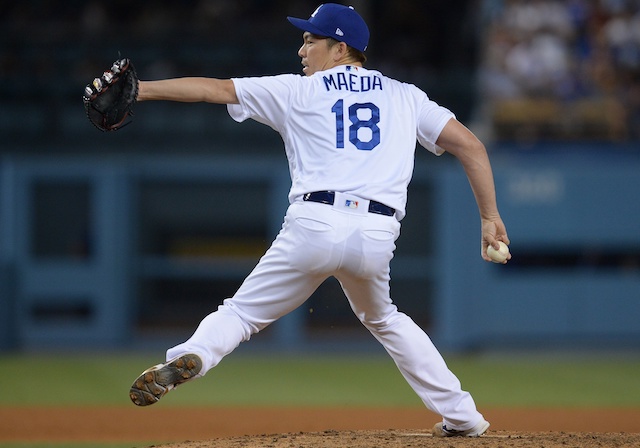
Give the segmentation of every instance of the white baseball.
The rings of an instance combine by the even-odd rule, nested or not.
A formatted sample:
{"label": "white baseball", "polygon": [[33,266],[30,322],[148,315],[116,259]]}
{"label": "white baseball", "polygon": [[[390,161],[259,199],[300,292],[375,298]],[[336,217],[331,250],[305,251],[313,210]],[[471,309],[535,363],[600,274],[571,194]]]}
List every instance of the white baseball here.
{"label": "white baseball", "polygon": [[503,263],[507,258],[509,254],[509,250],[507,245],[500,241],[498,243],[500,247],[499,250],[495,250],[490,244],[487,249],[487,255],[491,258],[494,263]]}

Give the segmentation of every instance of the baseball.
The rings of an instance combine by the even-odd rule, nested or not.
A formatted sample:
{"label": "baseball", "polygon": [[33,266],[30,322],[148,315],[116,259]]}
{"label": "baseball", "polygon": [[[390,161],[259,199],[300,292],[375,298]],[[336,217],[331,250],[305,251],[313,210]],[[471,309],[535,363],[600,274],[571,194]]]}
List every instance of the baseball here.
{"label": "baseball", "polygon": [[487,249],[487,255],[491,258],[494,263],[503,263],[507,258],[509,254],[509,250],[507,245],[501,241],[498,242],[500,246],[499,250],[495,250],[490,244]]}

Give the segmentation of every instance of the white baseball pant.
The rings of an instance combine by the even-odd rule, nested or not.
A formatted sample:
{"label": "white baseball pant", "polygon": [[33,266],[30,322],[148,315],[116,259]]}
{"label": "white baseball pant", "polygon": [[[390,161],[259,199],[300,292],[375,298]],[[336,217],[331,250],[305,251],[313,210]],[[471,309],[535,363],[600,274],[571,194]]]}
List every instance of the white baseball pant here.
{"label": "white baseball pant", "polygon": [[276,320],[304,303],[323,281],[332,275],[339,281],[354,312],[362,323],[384,347],[393,359],[401,373],[429,410],[441,415],[446,426],[462,430],[469,429],[482,419],[470,394],[462,390],[459,380],[450,370],[426,333],[406,315],[398,311],[389,294],[390,264],[401,225],[395,218],[366,212],[369,201],[336,192],[334,205],[297,201],[288,208],[282,229],[271,246],[232,298],[226,299],[218,309],[204,318],[194,333],[187,341],[167,350],[167,360],[186,353],[197,353],[203,360],[202,376],[241,343]]}

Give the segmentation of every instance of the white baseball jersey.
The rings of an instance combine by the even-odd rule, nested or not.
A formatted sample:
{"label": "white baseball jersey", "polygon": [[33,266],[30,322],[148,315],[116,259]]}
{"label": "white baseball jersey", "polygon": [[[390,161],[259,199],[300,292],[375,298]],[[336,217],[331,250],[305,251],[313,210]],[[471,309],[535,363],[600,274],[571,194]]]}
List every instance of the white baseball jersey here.
{"label": "white baseball jersey", "polygon": [[430,100],[424,92],[415,86],[389,78],[376,71],[354,66],[343,65],[308,76],[289,74],[274,76],[233,79],[240,104],[227,106],[230,116],[239,122],[250,118],[268,125],[280,133],[284,143],[292,179],[292,186],[289,196],[290,203],[309,192],[330,190],[352,194],[359,197],[380,202],[396,209],[396,217],[401,220],[405,214],[407,188],[413,173],[416,141],[432,152],[439,155],[444,151],[434,144],[443,128],[454,115],[447,109]]}

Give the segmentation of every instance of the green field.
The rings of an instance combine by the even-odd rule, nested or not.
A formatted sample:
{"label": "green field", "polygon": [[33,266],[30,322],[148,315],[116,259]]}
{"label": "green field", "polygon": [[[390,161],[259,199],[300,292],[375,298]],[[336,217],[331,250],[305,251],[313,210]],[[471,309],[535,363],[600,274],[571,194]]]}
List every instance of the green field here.
{"label": "green field", "polygon": [[[181,386],[179,393],[170,394],[164,405],[259,406],[423,406],[405,382],[390,359],[384,356],[324,355],[283,356],[238,354],[228,357],[205,377]],[[463,388],[471,392],[480,407],[530,407],[640,407],[640,388],[638,382],[640,371],[640,356],[551,356],[522,354],[517,356],[495,355],[473,356],[446,356],[448,364],[461,380]],[[120,354],[88,355],[72,354],[40,355],[0,355],[0,372],[4,373],[0,388],[0,406],[122,405],[129,406],[128,389],[132,381],[145,368],[162,360],[148,355]]]}
{"label": "green field", "polygon": [[[235,354],[227,358],[205,377],[185,385],[164,399],[163,406],[297,406],[334,406],[421,407],[421,403],[405,382],[390,359],[385,356],[341,355],[305,355],[287,356]],[[471,392],[479,407],[640,407],[640,388],[638,382],[640,371],[640,356],[522,355],[515,356],[497,355],[471,356],[446,356],[449,366],[459,377],[465,389]],[[162,359],[140,354],[100,354],[96,355],[64,354],[37,355],[33,354],[0,356],[0,368],[3,378],[0,388],[0,406],[132,406],[128,397],[128,387],[141,371]],[[1,448],[78,448],[86,445],[79,443],[0,443]],[[116,444],[94,443],[94,448],[131,448],[133,444]]]}

